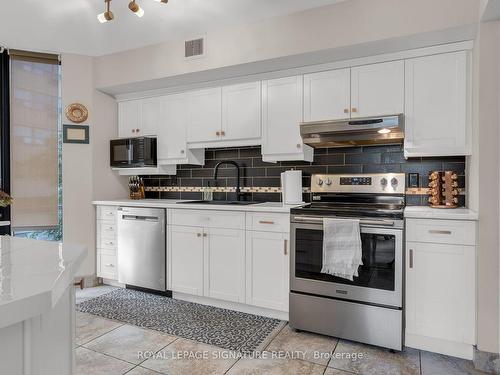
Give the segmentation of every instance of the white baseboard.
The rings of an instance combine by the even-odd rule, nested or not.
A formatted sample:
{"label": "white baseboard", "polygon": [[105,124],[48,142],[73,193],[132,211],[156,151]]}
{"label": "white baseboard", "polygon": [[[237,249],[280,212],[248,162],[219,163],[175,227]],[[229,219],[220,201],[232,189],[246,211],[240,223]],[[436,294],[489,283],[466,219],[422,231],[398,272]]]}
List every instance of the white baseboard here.
{"label": "white baseboard", "polygon": [[410,334],[405,334],[405,346],[413,348],[461,358],[469,360],[473,359],[474,348],[472,344],[459,343],[430,337]]}
{"label": "white baseboard", "polygon": [[102,278],[102,284],[107,285],[123,288],[125,288],[125,284],[122,284],[118,282],[115,280],[113,280]]}
{"label": "white baseboard", "polygon": [[290,320],[288,312],[281,311],[270,309],[257,307],[249,305],[233,302],[224,301],[205,297],[189,295],[189,294],[173,292],[173,298],[186,301],[191,302],[222,308],[228,309],[236,311],[278,319],[286,321]]}

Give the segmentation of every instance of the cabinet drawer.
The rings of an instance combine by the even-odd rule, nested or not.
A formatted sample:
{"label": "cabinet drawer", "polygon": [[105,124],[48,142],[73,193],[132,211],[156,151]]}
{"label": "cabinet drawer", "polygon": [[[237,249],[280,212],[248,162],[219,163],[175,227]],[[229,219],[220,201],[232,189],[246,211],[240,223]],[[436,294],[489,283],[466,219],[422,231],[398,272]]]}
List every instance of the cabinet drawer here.
{"label": "cabinet drawer", "polygon": [[284,232],[288,233],[290,229],[290,218],[288,214],[259,213],[247,213],[247,230],[259,231],[272,232]]}
{"label": "cabinet drawer", "polygon": [[211,228],[241,229],[245,229],[245,212],[239,212],[224,211],[202,210],[180,209],[171,209],[169,217],[170,221],[167,223],[170,225],[191,226]]}
{"label": "cabinet drawer", "polygon": [[100,220],[111,221],[115,222],[117,214],[117,207],[111,206],[98,206],[97,211],[97,219]]}
{"label": "cabinet drawer", "polygon": [[475,232],[476,226],[474,221],[440,220],[433,220],[407,219],[406,224],[407,228],[406,233],[406,237],[407,241],[448,244],[475,245]]}
{"label": "cabinet drawer", "polygon": [[116,249],[116,239],[112,238],[100,238],[99,245],[100,248],[107,249],[112,249],[112,250]]}
{"label": "cabinet drawer", "polygon": [[116,280],[117,276],[117,257],[114,255],[112,255],[101,253],[99,257],[100,267],[100,277],[112,279]]}
{"label": "cabinet drawer", "polygon": [[99,231],[99,236],[103,238],[115,238],[116,236],[116,224],[104,221],[98,221]]}

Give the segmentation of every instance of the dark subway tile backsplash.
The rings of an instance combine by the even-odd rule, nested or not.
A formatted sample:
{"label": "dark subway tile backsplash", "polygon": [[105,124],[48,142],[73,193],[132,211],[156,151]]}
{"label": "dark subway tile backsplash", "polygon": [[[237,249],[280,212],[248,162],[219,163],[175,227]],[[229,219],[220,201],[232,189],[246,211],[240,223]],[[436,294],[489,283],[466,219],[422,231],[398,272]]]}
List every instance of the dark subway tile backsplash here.
{"label": "dark subway tile backsplash", "polygon": [[[204,166],[188,165],[178,165],[177,176],[143,176],[146,187],[200,187],[205,186],[236,187],[236,169],[231,165],[224,164],[220,166],[217,183],[213,180],[214,168],[218,162],[226,160],[235,160],[242,168],[242,187],[280,187],[280,174],[284,171],[291,169],[299,169],[303,171],[303,187],[310,187],[310,174],[319,173],[345,174],[366,173],[420,173],[420,187],[427,187],[427,178],[430,171],[437,170],[455,170],[459,176],[459,188],[465,188],[465,157],[438,157],[405,159],[401,145],[388,145],[386,146],[371,146],[339,148],[315,149],[314,162],[290,161],[273,163],[263,162],[260,147],[223,148],[206,150],[206,161]],[[145,197],[161,199],[202,199],[202,193],[196,192],[154,192],[148,191]],[[278,201],[282,198],[280,193],[265,192],[263,193],[247,193],[243,199],[258,201]],[[407,200],[407,205],[426,205],[427,197],[423,195],[408,195]],[[221,200],[230,200],[235,199],[235,193],[214,193],[214,199]],[[465,205],[465,196],[460,196],[460,204]],[[310,194],[304,194],[304,200],[310,200]]]}

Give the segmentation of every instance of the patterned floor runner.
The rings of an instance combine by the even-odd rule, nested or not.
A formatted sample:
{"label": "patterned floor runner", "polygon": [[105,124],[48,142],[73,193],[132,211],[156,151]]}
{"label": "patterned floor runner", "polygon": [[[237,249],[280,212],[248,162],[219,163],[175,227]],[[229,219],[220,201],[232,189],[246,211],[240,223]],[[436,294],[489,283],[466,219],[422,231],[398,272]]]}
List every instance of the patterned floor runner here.
{"label": "patterned floor runner", "polygon": [[76,308],[79,311],[119,321],[212,345],[225,349],[244,352],[250,352],[263,349],[278,330],[284,326],[285,322],[275,319],[204,305],[174,299],[133,290],[120,288],[95,298],[79,303]]}

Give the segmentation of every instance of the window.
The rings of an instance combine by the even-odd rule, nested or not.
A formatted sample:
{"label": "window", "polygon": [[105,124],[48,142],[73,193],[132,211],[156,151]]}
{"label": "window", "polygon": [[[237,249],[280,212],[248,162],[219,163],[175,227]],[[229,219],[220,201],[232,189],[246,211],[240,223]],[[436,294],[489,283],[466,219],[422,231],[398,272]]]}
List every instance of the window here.
{"label": "window", "polygon": [[11,214],[12,230],[16,236],[53,240],[61,240],[62,228],[61,154],[62,148],[61,133],[60,67],[57,60],[44,58],[40,59],[35,54],[11,53],[11,92],[10,96],[11,108],[10,116],[11,120],[11,194],[14,198]]}

